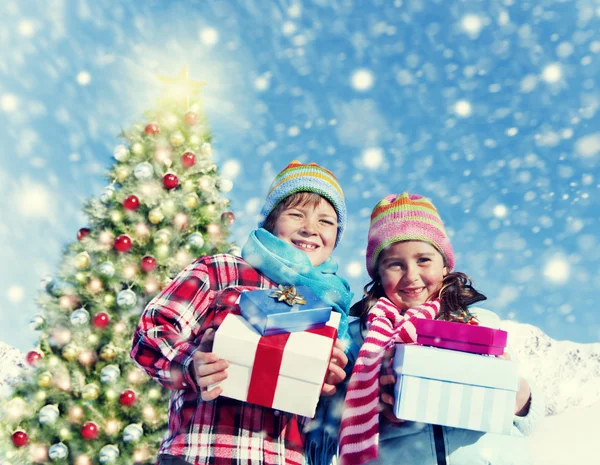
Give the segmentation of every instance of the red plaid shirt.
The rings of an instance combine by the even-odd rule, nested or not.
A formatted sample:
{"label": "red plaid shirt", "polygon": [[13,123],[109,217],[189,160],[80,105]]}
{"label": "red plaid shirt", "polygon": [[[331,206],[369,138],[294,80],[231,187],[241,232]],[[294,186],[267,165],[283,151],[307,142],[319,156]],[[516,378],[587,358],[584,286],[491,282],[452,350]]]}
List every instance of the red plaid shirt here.
{"label": "red plaid shirt", "polygon": [[159,453],[177,456],[194,465],[244,464],[248,465],[303,464],[304,422],[311,421],[304,417],[242,402],[220,396],[216,400],[208,402],[202,401],[194,372],[192,357],[204,332],[209,328],[217,329],[228,313],[239,313],[239,306],[235,304],[241,291],[276,287],[275,283],[241,259],[230,255],[221,254],[208,257],[201,257],[182,271],[168,287],[151,301],[144,311],[134,337],[131,357],[153,378],[172,392],[169,407],[168,431],[159,449]]}

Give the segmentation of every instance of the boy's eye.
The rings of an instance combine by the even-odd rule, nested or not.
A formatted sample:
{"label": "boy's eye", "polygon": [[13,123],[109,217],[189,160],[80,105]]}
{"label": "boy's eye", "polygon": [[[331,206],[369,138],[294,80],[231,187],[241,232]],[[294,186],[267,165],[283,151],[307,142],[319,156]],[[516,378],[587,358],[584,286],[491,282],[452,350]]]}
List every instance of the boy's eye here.
{"label": "boy's eye", "polygon": [[337,224],[332,221],[333,220],[326,219],[322,219],[321,222],[327,225],[332,226],[336,225]]}

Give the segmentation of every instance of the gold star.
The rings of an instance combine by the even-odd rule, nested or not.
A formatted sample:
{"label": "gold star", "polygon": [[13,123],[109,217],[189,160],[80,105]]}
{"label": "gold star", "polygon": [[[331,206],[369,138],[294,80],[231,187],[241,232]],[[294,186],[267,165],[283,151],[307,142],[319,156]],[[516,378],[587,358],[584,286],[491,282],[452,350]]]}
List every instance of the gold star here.
{"label": "gold star", "polygon": [[177,77],[173,77],[157,75],[158,79],[163,83],[165,97],[171,99],[177,100],[184,99],[188,99],[199,92],[200,88],[207,84],[205,82],[190,80],[189,77],[188,67],[186,63]]}

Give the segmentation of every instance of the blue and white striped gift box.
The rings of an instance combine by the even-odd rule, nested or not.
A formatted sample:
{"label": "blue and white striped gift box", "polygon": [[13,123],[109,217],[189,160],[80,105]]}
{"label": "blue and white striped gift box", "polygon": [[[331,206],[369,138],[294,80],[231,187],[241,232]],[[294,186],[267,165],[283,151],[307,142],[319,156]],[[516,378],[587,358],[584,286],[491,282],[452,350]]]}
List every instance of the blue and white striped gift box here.
{"label": "blue and white striped gift box", "polygon": [[519,382],[515,364],[511,361],[488,356],[466,353],[431,347],[398,344],[396,348],[394,367],[397,377],[395,389],[395,415],[402,419],[474,430],[505,434],[511,434],[515,403]]}

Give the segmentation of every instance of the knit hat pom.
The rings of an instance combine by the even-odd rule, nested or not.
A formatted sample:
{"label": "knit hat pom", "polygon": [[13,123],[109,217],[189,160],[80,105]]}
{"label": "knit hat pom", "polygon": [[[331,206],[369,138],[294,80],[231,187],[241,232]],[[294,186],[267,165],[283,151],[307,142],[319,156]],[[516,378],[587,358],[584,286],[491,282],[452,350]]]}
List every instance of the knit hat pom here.
{"label": "knit hat pom", "polygon": [[446,233],[443,222],[431,200],[420,195],[405,192],[401,194],[390,194],[377,203],[371,214],[371,221],[368,236],[368,242],[366,256],[367,271],[373,279],[376,275],[376,264],[381,251],[395,242],[410,241],[421,241],[429,243],[437,249],[444,257],[449,270],[453,269],[455,262],[453,249]]}
{"label": "knit hat pom", "polygon": [[277,204],[292,194],[303,192],[311,192],[317,194],[326,199],[331,203],[337,214],[338,230],[335,247],[339,244],[346,222],[346,206],[342,189],[333,173],[315,163],[303,164],[295,159],[275,177],[261,211],[261,217],[258,226],[262,227],[269,214]]}

